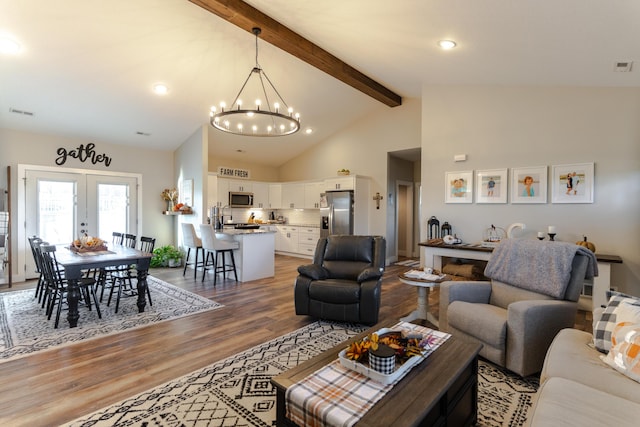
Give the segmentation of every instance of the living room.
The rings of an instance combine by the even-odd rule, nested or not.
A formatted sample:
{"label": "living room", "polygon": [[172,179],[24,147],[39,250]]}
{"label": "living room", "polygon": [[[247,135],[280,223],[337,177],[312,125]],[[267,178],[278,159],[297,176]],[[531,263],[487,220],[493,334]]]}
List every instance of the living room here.
{"label": "living room", "polygon": [[[393,243],[395,230],[395,197],[390,183],[388,153],[420,148],[422,157],[413,181],[421,184],[418,238],[415,244],[427,238],[426,222],[432,216],[452,224],[455,234],[465,242],[481,242],[485,230],[493,224],[503,228],[515,222],[527,224],[522,237],[532,239],[552,225],[557,229],[556,241],[575,242],[586,236],[597,245],[597,252],[621,256],[623,262],[613,268],[611,282],[620,292],[640,296],[640,124],[640,87],[635,70],[626,75],[628,82],[615,85],[592,85],[577,77],[558,83],[532,85],[515,75],[500,75],[500,83],[475,80],[469,74],[452,83],[423,82],[416,96],[403,98],[402,105],[394,108],[373,107],[355,121],[324,137],[318,144],[277,166],[268,166],[241,158],[223,157],[208,148],[217,131],[210,126],[205,113],[202,121],[192,128],[190,136],[176,141],[173,149],[160,149],[153,144],[133,145],[92,137],[0,126],[0,169],[12,168],[14,206],[18,206],[18,165],[28,164],[54,169],[59,147],[73,149],[82,144],[95,143],[98,150],[112,158],[111,165],[93,164],[70,158],[64,166],[75,170],[114,171],[141,175],[139,235],[155,235],[159,244],[180,244],[179,222],[205,223],[207,218],[207,175],[221,166],[250,170],[254,180],[287,182],[320,179],[335,176],[337,170],[348,168],[355,174],[370,177],[369,214],[369,234],[384,235]],[[445,202],[445,174],[449,172],[528,167],[546,167],[549,174],[553,165],[594,163],[594,203],[553,203],[550,196],[540,204],[485,203],[453,204]],[[193,215],[174,218],[161,215],[165,205],[159,196],[164,188],[178,186],[183,179],[194,179]],[[16,282],[24,279],[23,260],[29,255],[26,241],[15,221],[14,237]],[[625,58],[612,57],[600,66],[610,72],[613,62]],[[398,259],[392,243],[387,253],[389,264]],[[373,198],[377,192],[383,196],[379,210]],[[1,174],[0,188],[6,188],[6,177]],[[454,161],[455,155],[466,155],[466,161]],[[628,18],[638,13],[631,7]],[[232,318],[217,320],[231,323]],[[8,115],[6,107],[0,117]]]}

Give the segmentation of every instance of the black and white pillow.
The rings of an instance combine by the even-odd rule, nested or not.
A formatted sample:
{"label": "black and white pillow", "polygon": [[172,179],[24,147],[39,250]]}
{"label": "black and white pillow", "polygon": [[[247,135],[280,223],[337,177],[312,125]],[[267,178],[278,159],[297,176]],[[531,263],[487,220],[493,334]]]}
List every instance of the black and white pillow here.
{"label": "black and white pillow", "polygon": [[616,308],[623,302],[634,305],[640,305],[640,298],[613,291],[607,291],[608,303],[601,316],[600,320],[596,322],[593,332],[594,342],[595,348],[601,352],[608,353],[611,347],[611,338],[612,332],[616,325]]}

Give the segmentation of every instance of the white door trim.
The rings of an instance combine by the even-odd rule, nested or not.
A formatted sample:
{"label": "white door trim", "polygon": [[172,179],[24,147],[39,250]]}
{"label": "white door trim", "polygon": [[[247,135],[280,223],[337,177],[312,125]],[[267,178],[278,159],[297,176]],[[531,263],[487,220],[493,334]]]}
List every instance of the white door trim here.
{"label": "white door trim", "polygon": [[[137,192],[137,206],[138,218],[142,218],[142,174],[137,173],[117,172],[75,168],[67,168],[25,164],[18,164],[17,173],[18,182],[17,185],[17,220],[16,224],[17,232],[17,248],[14,248],[13,254],[17,256],[17,268],[13,272],[13,282],[20,282],[25,280],[25,275],[26,257],[31,255],[31,250],[27,247],[26,224],[26,184],[25,179],[27,170],[46,172],[56,172],[75,173],[87,175],[120,176],[134,178],[138,181]],[[139,220],[136,225],[136,233],[140,235],[142,226]]]}

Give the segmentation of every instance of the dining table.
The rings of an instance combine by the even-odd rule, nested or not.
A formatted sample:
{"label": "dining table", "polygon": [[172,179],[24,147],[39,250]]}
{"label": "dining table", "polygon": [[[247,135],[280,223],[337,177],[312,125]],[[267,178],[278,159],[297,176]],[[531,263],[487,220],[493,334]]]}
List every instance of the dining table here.
{"label": "dining table", "polygon": [[67,293],[68,313],[67,319],[71,328],[76,327],[79,319],[78,304],[80,293],[78,282],[83,276],[84,271],[109,267],[125,265],[135,266],[137,273],[137,306],[140,313],[144,312],[146,305],[147,279],[152,253],[147,252],[121,245],[110,245],[107,250],[80,252],[74,251],[68,246],[57,247],[56,254],[57,262],[64,268],[68,289]]}

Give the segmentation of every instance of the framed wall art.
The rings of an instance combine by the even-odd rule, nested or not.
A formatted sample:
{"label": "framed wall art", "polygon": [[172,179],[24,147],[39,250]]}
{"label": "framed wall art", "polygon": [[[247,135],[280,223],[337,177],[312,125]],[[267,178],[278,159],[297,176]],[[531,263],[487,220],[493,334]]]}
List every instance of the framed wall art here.
{"label": "framed wall art", "polygon": [[193,186],[194,182],[193,179],[185,179],[182,183],[182,203],[183,203],[188,206],[193,206]]}
{"label": "framed wall art", "polygon": [[445,203],[472,203],[473,199],[473,171],[461,171],[457,172],[445,172]]}
{"label": "framed wall art", "polygon": [[552,166],[552,203],[593,203],[594,191],[594,163],[581,163],[575,164],[556,165]]}
{"label": "framed wall art", "polygon": [[507,168],[502,169],[480,170],[476,171],[476,203],[507,203],[508,173]]}
{"label": "framed wall art", "polygon": [[512,168],[511,173],[511,203],[547,203],[547,189],[548,185],[547,178],[548,171],[547,166],[541,166],[539,167],[530,167]]}

